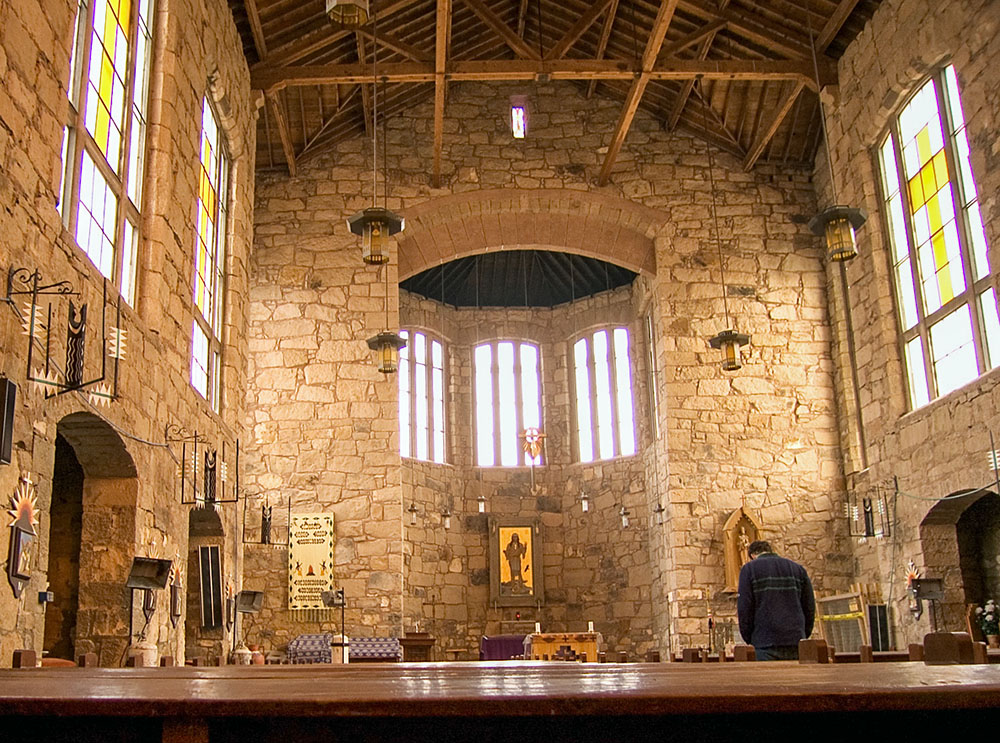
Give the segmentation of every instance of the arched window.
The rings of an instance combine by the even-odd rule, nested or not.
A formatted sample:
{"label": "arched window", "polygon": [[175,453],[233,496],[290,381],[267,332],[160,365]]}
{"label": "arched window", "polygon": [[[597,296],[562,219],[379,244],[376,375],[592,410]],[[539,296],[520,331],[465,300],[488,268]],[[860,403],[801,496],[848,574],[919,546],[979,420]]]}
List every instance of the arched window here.
{"label": "arched window", "polygon": [[572,363],[575,395],[576,425],[579,461],[586,462],[636,454],[636,443],[632,389],[632,369],[629,350],[630,340],[628,329],[623,326],[609,329],[601,329],[574,341]]}
{"label": "arched window", "polygon": [[481,466],[512,466],[541,464],[542,455],[533,458],[524,448],[524,431],[529,428],[542,429],[541,380],[541,366],[538,346],[529,342],[504,340],[478,344],[474,350],[474,379],[476,422],[476,463]]}
{"label": "arched window", "polygon": [[221,391],[222,321],[225,278],[224,270],[226,247],[230,166],[219,124],[207,97],[203,102],[203,113],[199,165],[199,180],[195,218],[194,273],[194,302],[195,308],[192,332],[191,384],[211,405],[217,413],[221,405]]}
{"label": "arched window", "polygon": [[906,103],[879,147],[883,208],[888,234],[911,407],[916,408],[969,382],[1000,363],[1000,328],[977,192],[970,163],[969,146],[954,67],[948,66],[928,80]]}
{"label": "arched window", "polygon": [[119,287],[123,300],[134,305],[144,159],[152,33],[150,27],[153,10],[152,0],[79,0],[75,40],[71,61],[68,115],[63,142],[63,179],[60,208],[65,226],[100,272]]}
{"label": "arched window", "polygon": [[400,350],[398,371],[399,397],[400,456],[441,463],[446,462],[445,443],[445,409],[444,400],[445,380],[444,371],[445,363],[443,342],[422,331],[402,330],[399,335],[407,340],[407,345]]}

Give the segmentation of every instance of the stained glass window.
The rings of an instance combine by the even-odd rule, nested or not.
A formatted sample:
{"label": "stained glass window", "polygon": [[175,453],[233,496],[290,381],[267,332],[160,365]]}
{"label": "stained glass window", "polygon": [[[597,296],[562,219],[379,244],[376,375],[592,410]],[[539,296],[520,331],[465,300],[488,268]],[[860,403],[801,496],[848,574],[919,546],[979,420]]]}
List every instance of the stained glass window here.
{"label": "stained glass window", "polygon": [[630,354],[630,336],[626,327],[598,330],[575,341],[573,345],[573,356],[577,438],[579,459],[583,462],[633,455],[636,451],[636,442]]}
{"label": "stained glass window", "polygon": [[990,282],[990,271],[978,197],[970,162],[968,141],[955,69],[950,65],[925,82],[903,107],[879,148],[883,207],[892,263],[911,407],[916,408],[971,381],[1000,363],[1000,322]]}
{"label": "stained glass window", "polygon": [[542,414],[541,363],[538,345],[519,341],[495,341],[477,345],[473,353],[476,421],[476,463],[481,466],[513,466],[542,464],[544,451],[533,457],[525,448],[524,431],[529,428],[543,430]]}
{"label": "stained glass window", "polygon": [[407,341],[407,345],[400,350],[398,374],[399,394],[400,456],[441,463],[446,462],[445,445],[444,397],[444,343],[422,331],[402,330],[399,335]]}
{"label": "stained glass window", "polygon": [[[220,406],[218,371],[221,367],[222,312],[224,293],[224,268],[226,244],[229,164],[224,148],[222,134],[209,101],[205,99],[203,103],[202,128],[199,161],[199,182],[195,218],[194,273],[194,303],[196,308],[192,346],[192,384],[218,411]],[[206,356],[201,364],[198,359],[202,337],[207,345]]]}
{"label": "stained glass window", "polygon": [[76,33],[71,61],[68,116],[63,146],[63,174],[60,207],[64,222],[80,246],[104,276],[116,284],[127,303],[134,304],[135,295],[150,62],[152,0],[80,0],[77,9]]}

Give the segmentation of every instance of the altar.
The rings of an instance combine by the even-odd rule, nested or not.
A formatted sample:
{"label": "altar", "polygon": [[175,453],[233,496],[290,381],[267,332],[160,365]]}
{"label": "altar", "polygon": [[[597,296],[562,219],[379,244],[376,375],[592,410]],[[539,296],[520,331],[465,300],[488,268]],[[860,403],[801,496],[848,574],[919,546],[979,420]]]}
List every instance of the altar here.
{"label": "altar", "polygon": [[603,634],[593,631],[586,632],[534,633],[526,636],[524,642],[524,658],[534,660],[559,660],[593,662],[598,662],[598,653],[604,650]]}

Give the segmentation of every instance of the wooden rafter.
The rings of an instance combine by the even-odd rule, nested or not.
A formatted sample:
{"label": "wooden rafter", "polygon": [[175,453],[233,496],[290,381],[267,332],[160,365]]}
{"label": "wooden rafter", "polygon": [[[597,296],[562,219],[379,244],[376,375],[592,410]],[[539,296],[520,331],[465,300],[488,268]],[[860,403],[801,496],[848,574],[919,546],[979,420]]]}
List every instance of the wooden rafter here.
{"label": "wooden rafter", "polygon": [[520,57],[533,60],[540,60],[539,52],[534,49],[515,33],[487,6],[480,0],[462,0],[476,16],[492,30]]}
{"label": "wooden rafter", "polygon": [[[605,17],[596,53],[595,60],[603,60],[613,26],[617,11],[619,0],[612,0]],[[596,87],[596,80],[592,80],[588,85],[586,96],[589,99],[593,94]]]}
{"label": "wooden rafter", "polygon": [[517,36],[523,39],[526,27],[527,13],[529,0],[520,0],[518,12]]}
{"label": "wooden rafter", "polygon": [[727,22],[723,20],[715,20],[676,41],[662,48],[660,58],[669,58],[690,47],[706,40],[714,39],[715,35],[727,25]]}
{"label": "wooden rafter", "polygon": [[770,122],[762,131],[753,147],[749,151],[743,164],[744,170],[750,171],[771,140],[799,95],[806,86],[802,81],[793,84],[791,88],[781,100]]}
{"label": "wooden rafter", "polygon": [[546,60],[561,59],[605,10],[612,0],[595,0],[587,11],[583,13],[577,21],[545,56]]}
{"label": "wooden rafter", "polygon": [[[414,61],[423,62],[431,62],[434,58],[432,54],[428,52],[418,48],[380,30],[377,37],[377,43],[399,53],[408,58]],[[356,33],[369,39],[375,42],[376,38],[373,32],[364,27],[357,29]]]}
{"label": "wooden rafter", "polygon": [[[331,31],[331,27],[327,26],[310,31],[294,41],[272,50],[270,57],[270,61],[278,65],[287,65],[298,61],[342,39],[349,37],[355,30],[349,30]],[[376,9],[379,18],[383,19],[395,13],[415,4],[421,0],[396,0],[383,7],[380,3]],[[367,29],[374,22],[370,19],[362,28]]]}
{"label": "wooden rafter", "polygon": [[860,0],[840,0],[839,4],[820,32],[816,39],[815,45],[818,53],[823,53],[828,48],[830,44],[839,32],[847,18]]}
{"label": "wooden rafter", "polygon": [[290,133],[283,107],[282,101],[280,99],[280,93],[266,95],[278,130],[279,136],[288,167],[289,174],[294,177],[295,175],[295,156],[291,140]]}
{"label": "wooden rafter", "polygon": [[267,49],[256,0],[245,0],[245,6],[255,47],[260,60],[265,60],[267,56]]}
{"label": "wooden rafter", "polygon": [[435,67],[434,130],[432,179],[433,187],[440,187],[441,166],[446,86],[445,72],[448,58],[449,24],[451,13],[451,0],[437,0],[436,17]]}
{"label": "wooden rafter", "polygon": [[599,185],[605,184],[630,127],[646,87],[651,78],[651,72],[658,56],[679,0],[661,0],[660,7],[652,28],[642,59],[642,69],[640,75],[634,80],[626,98],[626,102],[611,140],[598,180]]}
{"label": "wooden rafter", "polygon": [[695,15],[707,20],[726,20],[729,27],[737,31],[743,36],[769,49],[774,53],[791,58],[810,59],[810,49],[807,41],[790,38],[786,35],[776,33],[773,28],[761,22],[748,13],[730,7],[714,10],[692,0],[681,0],[681,7]]}
{"label": "wooden rafter", "polygon": [[337,119],[337,115],[353,98],[358,92],[361,86],[354,86],[348,94],[339,99],[336,109],[321,125],[317,130],[305,143],[299,155],[300,160],[320,139],[323,133],[327,131]]}
{"label": "wooden rafter", "polygon": [[[662,60],[650,69],[638,74],[632,63],[624,60],[584,60],[564,59],[551,62],[531,60],[452,60],[446,63],[445,75],[451,81],[472,81],[532,80],[543,74],[555,80],[633,80],[644,75],[650,80],[685,80],[694,78],[740,80],[793,80],[815,90],[814,74],[811,62],[782,60]],[[372,75],[371,66],[364,64],[336,64],[259,69],[251,73],[251,87],[270,92],[294,86],[371,83]],[[393,83],[414,83],[435,82],[435,66],[427,63],[400,62],[379,64],[378,79]],[[820,60],[821,84],[836,83],[836,69],[832,63]]]}
{"label": "wooden rafter", "polygon": [[[364,120],[364,128],[366,136],[372,136],[372,116],[371,93],[365,84],[363,80],[357,80],[361,87],[363,116]],[[369,70],[367,76],[369,81],[373,78],[370,69],[365,63],[366,56],[365,45],[365,38],[360,32],[356,32],[355,35],[357,47],[358,62],[360,67]]]}

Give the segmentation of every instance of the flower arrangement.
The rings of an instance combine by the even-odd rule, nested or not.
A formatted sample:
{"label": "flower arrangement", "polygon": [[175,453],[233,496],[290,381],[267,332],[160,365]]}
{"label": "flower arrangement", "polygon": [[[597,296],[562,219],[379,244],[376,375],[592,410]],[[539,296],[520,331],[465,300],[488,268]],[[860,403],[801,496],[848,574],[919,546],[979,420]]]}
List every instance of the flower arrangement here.
{"label": "flower arrangement", "polygon": [[975,612],[981,629],[984,635],[996,635],[1000,634],[1000,610],[993,599],[988,599],[983,607],[977,607]]}

